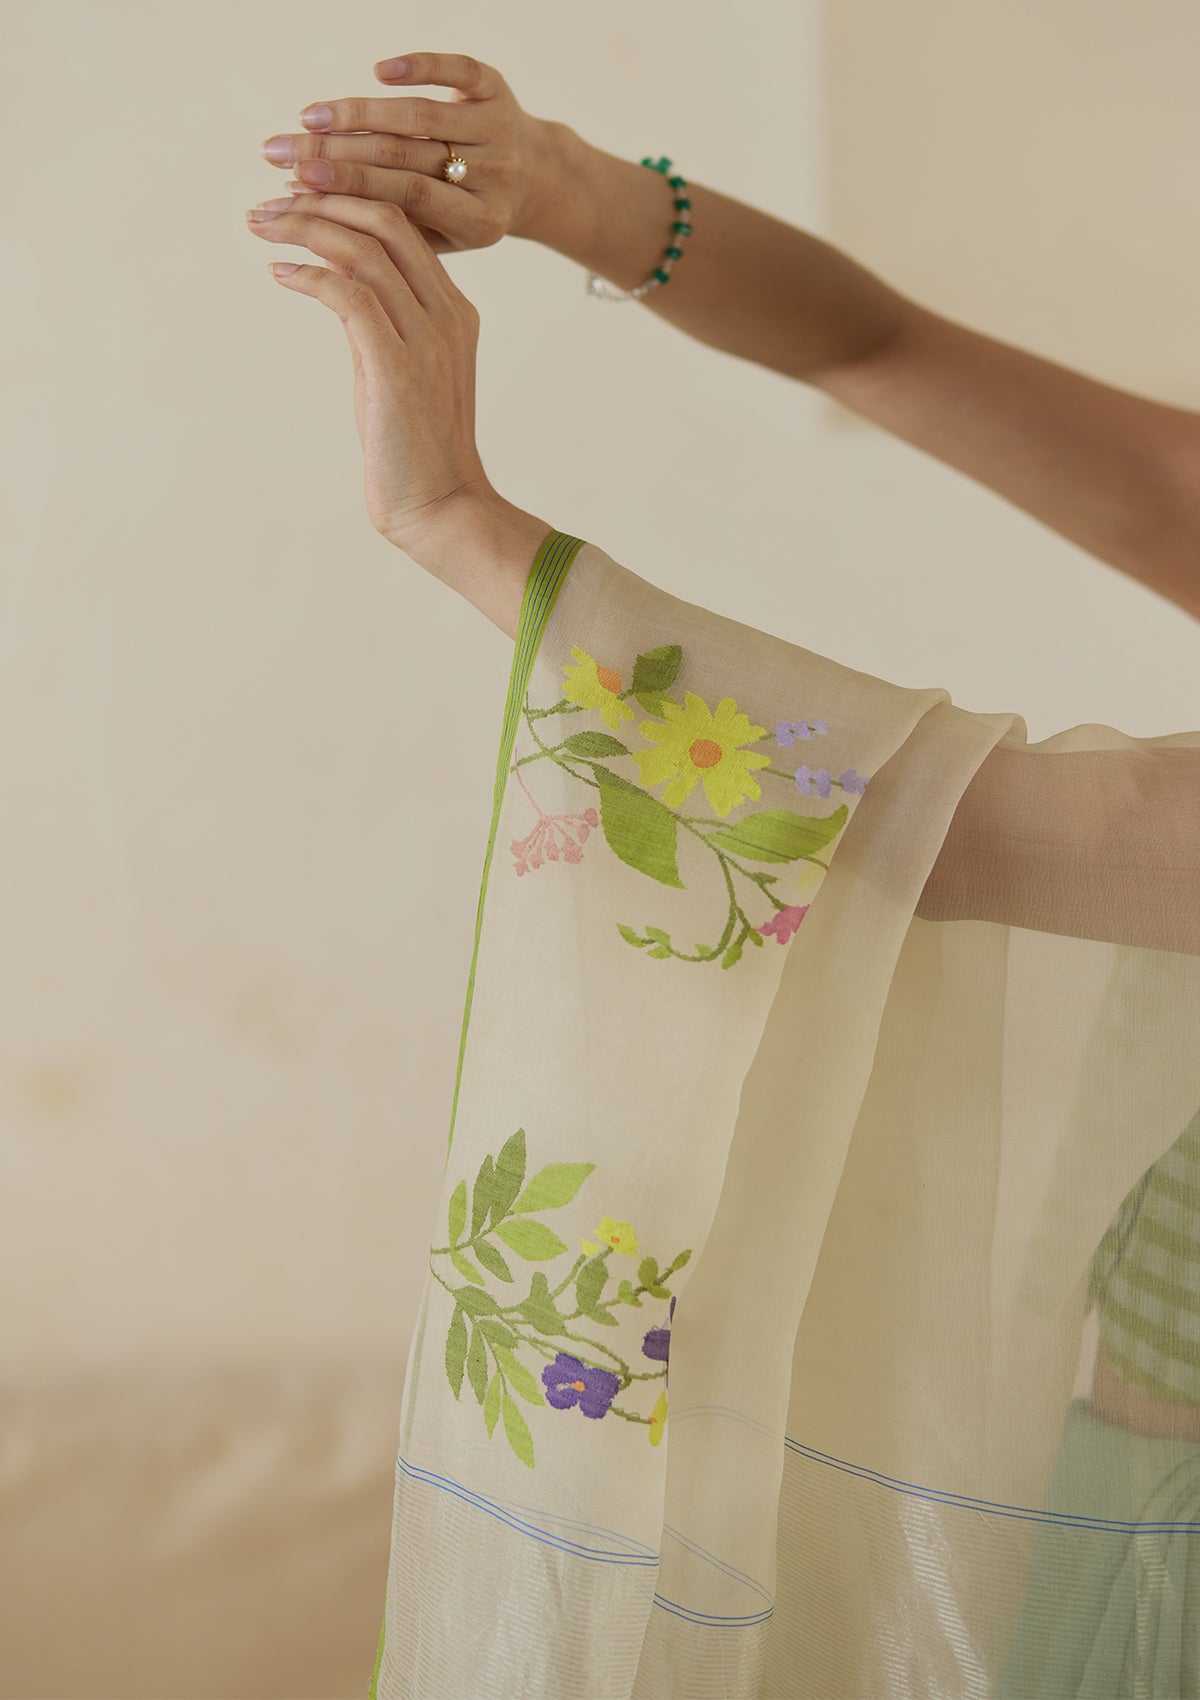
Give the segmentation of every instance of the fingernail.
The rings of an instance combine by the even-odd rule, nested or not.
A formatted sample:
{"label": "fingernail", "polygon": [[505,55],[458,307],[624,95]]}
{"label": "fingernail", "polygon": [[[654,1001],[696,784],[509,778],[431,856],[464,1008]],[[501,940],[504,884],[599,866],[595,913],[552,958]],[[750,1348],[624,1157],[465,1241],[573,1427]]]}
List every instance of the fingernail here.
{"label": "fingernail", "polygon": [[379,62],[374,68],[376,73],[380,78],[401,79],[407,74],[409,67],[408,61],[402,58],[394,58]]}
{"label": "fingernail", "polygon": [[330,128],[332,121],[332,110],[328,105],[316,104],[307,107],[301,111],[300,116],[301,122],[309,129],[319,131],[325,131]]}
{"label": "fingernail", "polygon": [[260,223],[271,220],[280,216],[280,211],[257,207],[247,210],[246,217],[253,223]]}
{"label": "fingernail", "polygon": [[268,269],[277,277],[290,276],[298,267],[298,263],[277,262],[273,262],[268,264]]}
{"label": "fingernail", "polygon": [[283,165],[291,165],[293,157],[293,147],[290,138],[286,136],[277,136],[269,139],[261,145],[260,150],[261,155],[272,163]]}
{"label": "fingernail", "polygon": [[296,168],[303,181],[314,187],[321,188],[326,187],[332,182],[333,170],[330,164],[323,160],[307,160],[299,163]]}
{"label": "fingernail", "polygon": [[263,208],[274,211],[282,211],[290,209],[294,197],[288,196],[283,196],[276,198],[268,199],[258,204]]}
{"label": "fingernail", "polygon": [[285,187],[292,191],[294,195],[309,194],[320,192],[315,189],[295,179],[286,181]]}

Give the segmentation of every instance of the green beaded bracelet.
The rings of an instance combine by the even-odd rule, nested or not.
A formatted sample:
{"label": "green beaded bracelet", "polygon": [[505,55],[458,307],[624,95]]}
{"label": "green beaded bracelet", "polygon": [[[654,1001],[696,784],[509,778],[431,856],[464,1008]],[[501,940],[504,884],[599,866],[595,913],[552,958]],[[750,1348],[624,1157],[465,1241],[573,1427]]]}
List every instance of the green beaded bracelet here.
{"label": "green beaded bracelet", "polygon": [[[614,291],[596,274],[588,273],[586,288],[588,295],[595,299],[625,301],[641,299],[652,290],[669,282],[673,266],[683,255],[682,239],[692,235],[692,225],[688,220],[677,216],[671,225],[671,244],[666,248],[659,264],[642,284],[629,291]],[[673,210],[677,215],[691,213],[691,201],[682,192],[687,189],[686,179],[679,175],[667,176],[671,169],[671,160],[664,158],[657,159],[643,158],[640,164],[665,176],[674,194]]]}

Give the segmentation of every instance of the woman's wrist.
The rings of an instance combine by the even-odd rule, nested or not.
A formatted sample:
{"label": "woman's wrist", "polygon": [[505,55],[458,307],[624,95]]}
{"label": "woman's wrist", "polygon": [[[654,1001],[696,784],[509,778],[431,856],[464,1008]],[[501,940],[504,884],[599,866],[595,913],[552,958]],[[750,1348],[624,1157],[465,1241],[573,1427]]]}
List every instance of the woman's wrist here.
{"label": "woman's wrist", "polygon": [[555,121],[533,120],[530,142],[531,185],[510,233],[541,243],[626,290],[642,283],[661,258],[675,213],[671,194],[660,173],[648,171],[637,162],[621,159],[589,144],[566,125]]}
{"label": "woman's wrist", "polygon": [[453,495],[423,519],[412,521],[388,540],[425,570],[461,594],[515,641],[526,583],[538,549],[554,526],[508,501],[487,484]]}
{"label": "woman's wrist", "polygon": [[[645,306],[699,341],[814,385],[880,347],[900,322],[905,299],[885,281],[833,245],[756,208],[689,180],[686,195],[696,209],[686,215],[696,228],[668,286],[645,295]],[[676,217],[673,195],[661,173],[593,147],[563,123],[531,119],[526,151],[529,186],[510,233],[544,244],[625,291],[639,286],[659,263]]]}
{"label": "woman's wrist", "polygon": [[514,217],[510,234],[554,248],[569,223],[578,222],[580,210],[579,173],[585,144],[577,134],[561,122],[530,117],[525,132],[525,164],[526,186],[523,200]]}

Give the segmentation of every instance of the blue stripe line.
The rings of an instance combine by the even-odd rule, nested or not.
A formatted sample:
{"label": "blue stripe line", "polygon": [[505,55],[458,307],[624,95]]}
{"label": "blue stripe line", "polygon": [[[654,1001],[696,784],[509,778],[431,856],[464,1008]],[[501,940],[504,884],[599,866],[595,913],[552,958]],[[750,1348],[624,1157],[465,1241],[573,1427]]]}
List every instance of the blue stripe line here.
{"label": "blue stripe line", "polygon": [[591,1561],[657,1569],[659,1561],[656,1554],[632,1555],[594,1549],[551,1535],[514,1516],[486,1498],[449,1479],[411,1465],[398,1454],[397,1465],[407,1477],[447,1492],[513,1528],[543,1543]]}
{"label": "blue stripe line", "polygon": [[784,1447],[799,1455],[896,1491],[965,1509],[981,1511],[994,1515],[1097,1530],[1130,1533],[1144,1533],[1177,1530],[1200,1533],[1200,1522],[1182,1521],[1127,1521],[1092,1517],[1082,1514],[1056,1513],[1029,1507],[1018,1507],[922,1487],[825,1454],[785,1436]]}
{"label": "blue stripe line", "polygon": [[663,1528],[664,1532],[685,1549],[720,1570],[728,1579],[740,1582],[750,1590],[769,1603],[771,1599],[770,1592],[754,1579],[707,1551],[696,1543],[683,1536],[678,1530],[664,1523]]}
{"label": "blue stripe line", "polygon": [[[485,1512],[518,1532],[524,1533],[543,1544],[594,1562],[623,1564],[638,1568],[658,1568],[659,1560],[656,1554],[632,1556],[600,1551],[554,1537],[503,1510],[498,1504],[447,1477],[411,1464],[397,1453],[397,1467],[410,1479],[447,1492],[464,1503]],[[750,1627],[768,1620],[774,1614],[771,1606],[755,1614],[733,1616],[704,1613],[667,1599],[657,1592],[651,1597],[654,1604],[674,1615],[699,1624]],[[612,1531],[596,1529],[612,1538],[621,1538]],[[752,1584],[762,1597],[768,1597],[764,1589]],[[708,1558],[699,1547],[693,1549]]]}
{"label": "blue stripe line", "polygon": [[[1200,1522],[1128,1522],[1051,1513],[927,1489],[849,1463],[785,1437],[785,1446],[794,1453],[897,1492],[964,1509],[1006,1517],[1095,1530],[1099,1532],[1140,1533],[1179,1531],[1200,1532]],[[591,1548],[546,1532],[457,1482],[411,1464],[398,1453],[397,1466],[409,1478],[440,1489],[535,1540],[591,1562],[622,1564],[639,1568],[658,1568],[659,1558],[647,1549],[638,1554]],[[697,1623],[732,1624],[748,1627],[765,1621],[773,1614],[770,1606],[758,1613],[727,1617],[697,1612],[656,1593],[653,1602],[663,1609]],[[765,1599],[770,1597],[763,1588],[668,1528],[666,1532],[694,1553],[711,1562],[728,1575],[739,1578]],[[615,1532],[567,1519],[555,1519],[576,1527],[590,1528],[615,1540],[628,1539]]]}
{"label": "blue stripe line", "polygon": [[667,1600],[662,1596],[656,1593],[653,1598],[653,1603],[672,1614],[698,1624],[721,1626],[751,1627],[769,1620],[773,1615],[773,1606],[757,1614],[739,1617],[721,1616],[699,1612]]}

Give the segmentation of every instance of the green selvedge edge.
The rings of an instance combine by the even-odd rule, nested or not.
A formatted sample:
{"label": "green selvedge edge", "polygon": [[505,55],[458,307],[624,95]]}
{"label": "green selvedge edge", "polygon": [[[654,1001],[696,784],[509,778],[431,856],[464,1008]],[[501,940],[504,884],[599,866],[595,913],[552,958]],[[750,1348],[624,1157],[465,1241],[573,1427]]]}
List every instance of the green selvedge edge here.
{"label": "green selvedge edge", "polygon": [[[568,571],[585,540],[552,529],[537,551],[527,579],[520,611],[503,719],[494,790],[492,817],[481,880],[447,1144],[447,1161],[452,1143],[471,1008],[488,878],[518,722],[541,637]],[[386,1636],[386,1602],[367,1699],[378,1700],[378,1687]]]}

